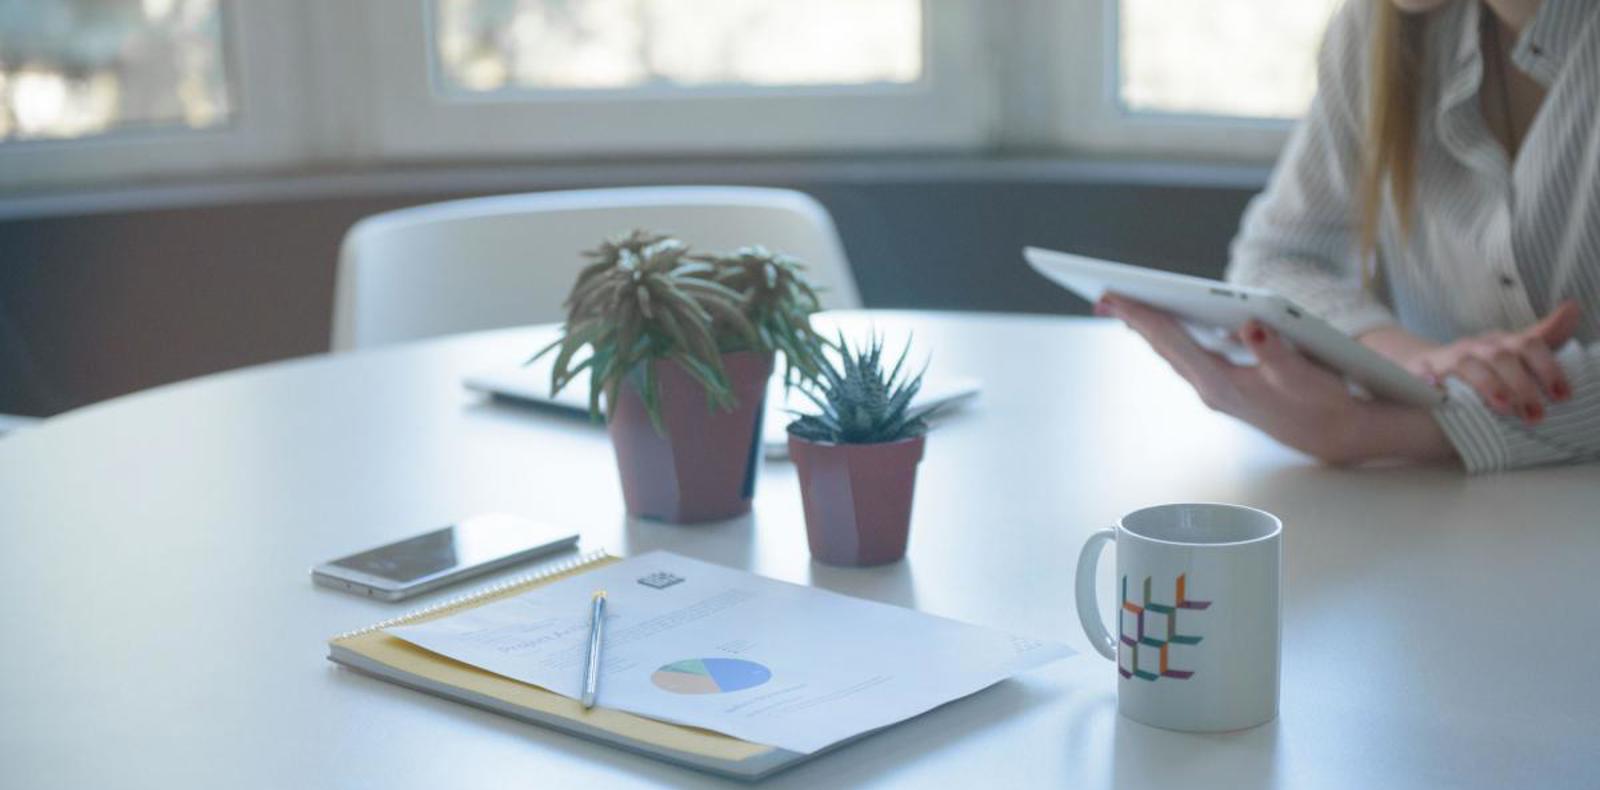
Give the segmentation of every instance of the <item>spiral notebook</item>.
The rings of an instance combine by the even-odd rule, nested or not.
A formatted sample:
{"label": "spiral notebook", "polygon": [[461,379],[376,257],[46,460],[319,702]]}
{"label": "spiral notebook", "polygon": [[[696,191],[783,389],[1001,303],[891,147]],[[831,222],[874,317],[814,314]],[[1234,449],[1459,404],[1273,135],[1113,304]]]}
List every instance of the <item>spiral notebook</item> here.
{"label": "spiral notebook", "polygon": [[[599,552],[458,600],[332,639],[328,657],[337,663],[419,690],[695,768],[739,778],[758,778],[990,687],[1017,674],[1072,654],[1065,646],[763,576],[660,550],[621,560]],[[608,652],[602,665],[601,706],[585,712],[576,700],[587,650],[588,603],[595,588],[608,590]]]}
{"label": "spiral notebook", "polygon": [[620,561],[600,550],[484,590],[330,639],[328,660],[406,687],[693,768],[741,779],[757,779],[813,756],[746,741],[709,731],[678,725],[603,707],[585,711],[576,700],[436,654],[386,633],[383,629],[433,620],[522,593],[557,580]]}

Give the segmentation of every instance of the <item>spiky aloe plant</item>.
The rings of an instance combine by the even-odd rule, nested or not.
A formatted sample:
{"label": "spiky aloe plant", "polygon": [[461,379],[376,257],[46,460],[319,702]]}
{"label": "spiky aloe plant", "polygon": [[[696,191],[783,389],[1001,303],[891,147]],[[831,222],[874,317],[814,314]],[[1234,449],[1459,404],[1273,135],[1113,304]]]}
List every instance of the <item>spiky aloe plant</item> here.
{"label": "spiky aloe plant", "polygon": [[[553,394],[586,370],[590,378],[590,413],[599,417],[601,392],[607,393],[607,403],[615,403],[616,388],[638,370],[640,396],[652,421],[660,428],[659,399],[653,360],[663,359],[676,361],[705,388],[711,408],[731,408],[734,396],[720,356],[729,337],[753,346],[760,342],[756,331],[745,315],[743,294],[715,280],[715,266],[689,257],[687,244],[668,236],[635,229],[631,234],[606,241],[585,255],[595,261],[582,270],[566,302],[567,315],[562,337],[534,357],[557,351],[552,377]],[[586,346],[592,354],[580,360],[577,355]]]}
{"label": "spiky aloe plant", "polygon": [[827,342],[811,328],[810,316],[821,308],[816,291],[804,273],[804,265],[795,258],[755,245],[741,248],[729,254],[699,258],[713,267],[710,277],[716,282],[744,296],[744,313],[756,333],[760,350],[782,352],[786,361],[785,383],[791,385],[816,378],[826,362],[822,354]]}
{"label": "spiky aloe plant", "polygon": [[825,359],[814,386],[801,389],[820,410],[820,414],[800,416],[787,427],[790,434],[812,442],[839,444],[873,444],[899,441],[923,434],[927,429],[928,409],[914,410],[910,405],[921,385],[923,374],[903,375],[903,367],[909,348],[909,341],[889,371],[883,370],[883,339],[874,336],[864,347],[852,349],[841,334],[837,345],[839,361],[836,365]]}

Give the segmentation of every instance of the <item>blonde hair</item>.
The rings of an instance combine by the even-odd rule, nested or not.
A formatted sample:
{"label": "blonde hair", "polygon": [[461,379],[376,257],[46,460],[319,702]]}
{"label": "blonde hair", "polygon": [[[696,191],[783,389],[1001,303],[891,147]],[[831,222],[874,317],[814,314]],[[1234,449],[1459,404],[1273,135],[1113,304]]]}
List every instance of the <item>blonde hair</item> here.
{"label": "blonde hair", "polygon": [[[1423,15],[1401,13],[1390,0],[1368,0],[1376,5],[1371,41],[1365,155],[1360,186],[1360,239],[1362,260],[1375,262],[1380,219],[1385,185],[1394,204],[1402,233],[1409,234],[1414,197],[1416,161],[1416,135],[1421,78]],[[1367,280],[1369,266],[1363,263],[1363,279]]]}

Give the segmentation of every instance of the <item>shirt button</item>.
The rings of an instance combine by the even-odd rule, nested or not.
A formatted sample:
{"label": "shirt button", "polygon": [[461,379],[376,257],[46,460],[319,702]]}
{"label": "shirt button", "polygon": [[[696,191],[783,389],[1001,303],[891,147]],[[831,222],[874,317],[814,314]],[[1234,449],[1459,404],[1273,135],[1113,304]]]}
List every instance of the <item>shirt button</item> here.
{"label": "shirt button", "polygon": [[1515,287],[1516,281],[1510,274],[1500,274],[1499,281],[1502,286],[1509,289]]}

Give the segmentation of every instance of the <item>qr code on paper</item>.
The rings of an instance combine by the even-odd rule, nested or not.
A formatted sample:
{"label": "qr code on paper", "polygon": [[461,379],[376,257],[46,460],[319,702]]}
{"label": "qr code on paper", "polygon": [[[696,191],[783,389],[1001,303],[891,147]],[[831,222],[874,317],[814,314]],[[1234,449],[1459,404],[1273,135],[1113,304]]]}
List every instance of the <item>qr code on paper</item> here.
{"label": "qr code on paper", "polygon": [[659,571],[650,574],[638,579],[638,583],[656,589],[664,589],[684,581],[686,579],[671,573],[663,571]]}

